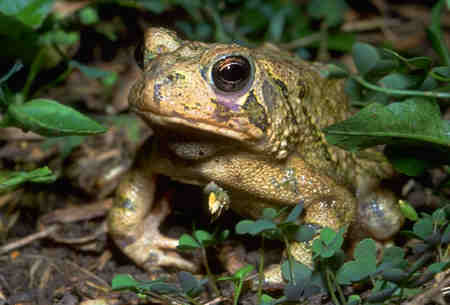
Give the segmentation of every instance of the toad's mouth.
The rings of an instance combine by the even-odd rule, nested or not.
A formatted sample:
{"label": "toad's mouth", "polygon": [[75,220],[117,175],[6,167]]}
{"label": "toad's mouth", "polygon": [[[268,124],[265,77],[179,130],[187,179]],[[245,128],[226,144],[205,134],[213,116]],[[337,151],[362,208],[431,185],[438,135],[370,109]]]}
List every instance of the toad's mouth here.
{"label": "toad's mouth", "polygon": [[194,120],[190,118],[186,118],[180,115],[173,115],[169,116],[152,112],[134,109],[132,110],[140,116],[153,128],[156,133],[163,133],[169,142],[174,139],[179,142],[181,136],[185,140],[206,142],[205,141],[218,143],[223,142],[236,142],[244,145],[245,146],[254,147],[261,143],[261,135],[257,136],[248,128],[243,128],[235,122],[227,124],[225,122],[217,121]]}
{"label": "toad's mouth", "polygon": [[251,150],[255,143],[250,141],[246,142],[245,139],[249,137],[243,133],[216,126],[206,123],[188,120],[178,117],[170,117],[147,112],[136,112],[153,128],[154,136],[159,139],[158,143],[163,151],[167,150],[177,157],[183,160],[200,160],[211,157],[219,153],[247,150]]}

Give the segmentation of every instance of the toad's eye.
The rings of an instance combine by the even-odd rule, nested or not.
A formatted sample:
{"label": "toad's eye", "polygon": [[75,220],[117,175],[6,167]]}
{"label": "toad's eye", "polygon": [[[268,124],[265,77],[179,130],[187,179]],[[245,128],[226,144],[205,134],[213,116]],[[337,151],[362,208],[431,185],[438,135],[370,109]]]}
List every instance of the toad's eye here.
{"label": "toad's eye", "polygon": [[228,57],[221,59],[215,63],[212,69],[212,79],[216,87],[220,90],[227,92],[234,92],[238,91],[247,85],[251,77],[251,66],[248,60],[242,56],[228,56]]}

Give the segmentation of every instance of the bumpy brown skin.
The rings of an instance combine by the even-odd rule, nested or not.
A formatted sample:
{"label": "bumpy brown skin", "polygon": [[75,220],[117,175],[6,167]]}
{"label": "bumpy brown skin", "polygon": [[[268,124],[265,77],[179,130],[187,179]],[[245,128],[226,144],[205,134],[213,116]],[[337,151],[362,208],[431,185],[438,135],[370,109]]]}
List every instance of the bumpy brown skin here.
{"label": "bumpy brown skin", "polygon": [[[155,135],[149,143],[142,148],[134,167],[122,182],[118,190],[115,204],[109,215],[109,229],[115,241],[129,257],[148,270],[158,266],[173,266],[192,271],[198,271],[198,265],[181,257],[174,250],[178,241],[162,236],[158,230],[159,224],[169,212],[168,203],[164,200],[155,205],[153,198],[157,175],[164,175],[181,182],[203,186],[213,181],[229,192],[231,199],[231,208],[243,216],[258,217],[263,208],[293,206],[302,201],[305,205],[304,221],[323,227],[340,228],[354,223],[359,229],[371,230],[372,219],[363,227],[355,221],[359,204],[360,215],[371,213],[382,239],[388,239],[401,226],[402,220],[395,204],[395,198],[385,191],[377,188],[379,181],[392,175],[392,169],[381,154],[370,149],[358,154],[346,152],[326,143],[322,128],[347,118],[350,112],[341,81],[320,76],[325,66],[315,63],[307,63],[270,45],[257,49],[250,49],[234,44],[210,44],[180,40],[172,31],[152,27],[146,32],[143,65],[143,76],[134,86],[129,95],[129,100],[132,110],[139,114],[155,130]],[[251,65],[250,81],[238,92],[228,93],[216,87],[211,72],[215,63],[228,56],[243,56]],[[290,250],[296,259],[312,266],[311,253],[306,244],[294,243]],[[281,282],[281,277],[278,267],[266,271],[267,282]]]}

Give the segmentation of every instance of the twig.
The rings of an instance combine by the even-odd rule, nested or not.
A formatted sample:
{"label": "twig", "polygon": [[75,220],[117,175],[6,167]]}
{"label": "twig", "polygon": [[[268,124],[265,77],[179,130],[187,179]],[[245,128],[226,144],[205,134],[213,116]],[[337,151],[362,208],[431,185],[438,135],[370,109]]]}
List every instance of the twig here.
{"label": "twig", "polygon": [[24,246],[36,240],[44,238],[52,234],[58,230],[61,226],[59,225],[53,225],[43,230],[36,233],[30,235],[26,237],[15,241],[0,247],[0,255]]}

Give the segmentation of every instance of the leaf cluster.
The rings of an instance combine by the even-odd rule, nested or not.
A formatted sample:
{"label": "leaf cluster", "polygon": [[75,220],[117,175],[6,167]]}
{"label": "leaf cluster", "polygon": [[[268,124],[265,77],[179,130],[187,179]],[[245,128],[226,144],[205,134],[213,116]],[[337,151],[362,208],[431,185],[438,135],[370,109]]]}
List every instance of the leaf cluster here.
{"label": "leaf cluster", "polygon": [[208,280],[205,279],[199,280],[190,273],[188,272],[180,271],[177,275],[179,286],[173,283],[170,283],[162,279],[147,281],[138,281],[131,276],[126,274],[121,274],[115,275],[112,281],[112,290],[126,290],[135,292],[143,297],[150,296],[160,299],[162,298],[171,301],[180,299],[183,301],[187,300],[194,304],[198,304],[194,299],[204,290],[204,286]]}
{"label": "leaf cluster", "polygon": [[305,225],[301,226],[297,225],[298,218],[301,214],[303,210],[303,203],[301,202],[294,207],[286,217],[282,217],[285,213],[287,209],[276,210],[272,208],[265,208],[260,219],[255,220],[247,219],[240,221],[236,226],[236,234],[249,234],[253,236],[260,235],[268,239],[274,239],[283,241],[287,239],[290,240],[295,240],[301,242],[306,242],[312,239],[316,231],[314,227],[309,225]]}
{"label": "leaf cluster", "polygon": [[[345,262],[345,255],[342,249],[344,240],[345,227],[337,232],[329,228],[309,232],[307,239],[301,239],[302,242],[309,241],[315,263],[314,270],[295,260],[288,254],[288,259],[281,264],[282,275],[286,283],[281,297],[273,298],[267,295],[261,295],[259,305],[271,305],[301,301],[320,292],[328,291],[335,304],[348,305],[394,303],[420,292],[420,286],[432,279],[435,274],[444,270],[450,266],[449,254],[447,249],[450,239],[450,206],[446,206],[435,211],[431,214],[423,213],[418,214],[410,207],[409,218],[417,217],[411,231],[402,231],[403,234],[416,240],[412,247],[412,252],[416,259],[407,261],[405,250],[396,246],[387,247],[383,251],[381,259],[377,258],[377,248],[373,239],[364,239],[356,245],[352,260]],[[241,234],[249,234],[266,238],[274,238],[288,241],[286,249],[289,249],[289,242],[297,241],[299,231],[302,226],[298,221],[304,207],[299,204],[286,215],[284,208],[280,212],[270,208],[264,209],[262,217],[252,222],[244,220],[236,225],[236,233]],[[197,229],[192,236],[185,234],[180,239],[180,249],[195,249],[213,245],[224,240],[229,234],[219,233],[220,238],[214,238],[214,234]],[[254,268],[250,264],[240,269],[233,275],[219,278],[218,281],[232,281],[235,287],[234,305],[237,303],[247,276]],[[365,297],[357,295],[344,296],[342,286],[356,284],[372,284],[371,293]],[[207,282],[195,280],[192,284],[181,283],[185,299],[187,291],[201,292],[200,286]],[[171,290],[164,284],[160,290],[161,281],[154,281],[157,289],[145,288],[147,294],[155,292],[161,294]],[[134,286],[120,287],[115,289],[127,288],[144,294],[142,287],[134,283]],[[193,280],[191,274],[183,274],[184,278],[179,276],[179,281]],[[263,267],[258,271],[263,273]],[[189,302],[196,303],[190,298]]]}
{"label": "leaf cluster", "polygon": [[[47,137],[64,137],[63,151],[67,153],[82,142],[82,137],[105,132],[105,128],[96,122],[72,108],[53,100],[36,97],[44,90],[63,80],[74,67],[95,78],[107,78],[109,74],[86,66],[67,58],[64,54],[63,49],[77,43],[79,39],[79,34],[72,32],[65,32],[61,27],[61,22],[56,20],[48,20],[54,1],[24,0],[26,1],[1,1],[0,6],[0,39],[6,47],[1,52],[4,57],[16,57],[16,62],[5,75],[0,77],[0,112],[2,116],[0,123],[0,128],[13,127],[19,128],[25,131],[31,131]],[[0,191],[11,189],[27,181],[34,182],[52,182],[57,178],[47,166],[28,172],[13,172],[1,176]],[[53,81],[36,89],[34,85],[40,72],[55,65],[61,61],[65,61],[66,69],[62,74]],[[16,76],[25,66],[21,62],[30,63],[27,77],[21,88],[17,90],[17,83],[13,86],[15,90],[10,89],[8,82]]]}
{"label": "leaf cluster", "polygon": [[346,81],[346,91],[353,105],[365,107],[355,115],[348,119],[337,123],[324,129],[327,141],[344,149],[355,152],[375,145],[386,144],[385,153],[398,171],[411,176],[419,175],[427,168],[443,164],[450,165],[450,121],[441,119],[440,102],[450,98],[450,67],[448,47],[442,37],[442,30],[438,18],[445,10],[444,0],[440,0],[434,7],[432,14],[435,17],[428,29],[429,37],[434,49],[441,59],[441,65],[434,65],[431,59],[423,56],[419,57],[407,58],[389,49],[379,48],[363,43],[354,43],[351,54],[359,74],[350,74],[336,66],[329,66],[323,74],[329,77],[349,77]]}

